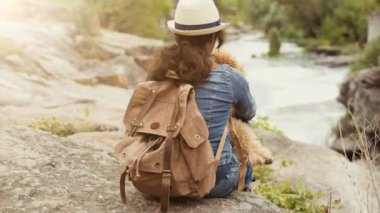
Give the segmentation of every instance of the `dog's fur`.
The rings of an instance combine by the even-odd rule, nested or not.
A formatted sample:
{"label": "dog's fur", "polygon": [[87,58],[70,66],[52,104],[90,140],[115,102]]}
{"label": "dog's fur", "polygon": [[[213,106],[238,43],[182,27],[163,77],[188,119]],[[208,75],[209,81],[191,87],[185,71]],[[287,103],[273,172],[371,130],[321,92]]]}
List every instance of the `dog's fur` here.
{"label": "dog's fur", "polygon": [[[243,156],[247,157],[247,161],[253,165],[272,164],[273,160],[271,152],[265,147],[263,146],[251,127],[246,123],[237,117],[236,113],[232,112],[231,127],[235,131],[233,139],[233,143],[239,143],[242,148]],[[217,64],[227,64],[239,71],[243,73],[243,67],[238,63],[236,59],[229,54],[220,50],[216,50],[213,54],[214,62]]]}

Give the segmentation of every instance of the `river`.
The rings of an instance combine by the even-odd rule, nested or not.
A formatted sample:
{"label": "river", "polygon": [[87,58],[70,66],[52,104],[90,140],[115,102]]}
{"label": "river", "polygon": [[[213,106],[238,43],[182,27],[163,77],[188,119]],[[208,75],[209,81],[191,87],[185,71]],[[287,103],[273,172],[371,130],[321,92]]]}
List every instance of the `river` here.
{"label": "river", "polygon": [[[342,68],[338,69],[315,65],[314,61],[303,54],[303,50],[294,44],[288,43],[283,43],[281,51],[286,55],[276,59],[271,59],[261,56],[268,51],[268,42],[263,38],[262,34],[253,34],[251,35],[244,35],[225,44],[223,48],[234,55],[244,67],[251,89],[257,103],[258,109],[257,114],[261,116],[268,116],[270,123],[282,130],[287,137],[297,141],[324,146],[328,144],[328,140],[331,134],[331,129],[345,112],[343,107],[335,100],[339,93],[339,86],[345,78],[348,68]],[[256,57],[252,57],[253,53]]]}

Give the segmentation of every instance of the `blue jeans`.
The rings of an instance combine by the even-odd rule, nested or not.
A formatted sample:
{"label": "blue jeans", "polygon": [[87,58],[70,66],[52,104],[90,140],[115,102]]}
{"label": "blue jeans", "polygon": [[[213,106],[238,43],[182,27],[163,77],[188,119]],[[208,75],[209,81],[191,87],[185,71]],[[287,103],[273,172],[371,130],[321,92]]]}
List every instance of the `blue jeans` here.
{"label": "blue jeans", "polygon": [[[237,189],[239,181],[239,163],[235,154],[233,154],[230,163],[228,163],[218,166],[216,176],[216,184],[215,186],[207,196],[207,197],[214,198],[218,198],[225,197],[229,195]],[[250,165],[247,166],[247,171],[245,179],[245,187],[250,187],[253,180],[253,167]]]}

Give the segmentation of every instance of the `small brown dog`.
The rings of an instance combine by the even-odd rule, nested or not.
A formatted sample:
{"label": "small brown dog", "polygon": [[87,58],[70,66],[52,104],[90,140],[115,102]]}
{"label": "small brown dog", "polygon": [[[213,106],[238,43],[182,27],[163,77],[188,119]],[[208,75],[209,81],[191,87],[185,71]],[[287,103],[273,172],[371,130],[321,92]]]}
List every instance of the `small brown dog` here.
{"label": "small brown dog", "polygon": [[[267,148],[263,146],[251,127],[236,116],[236,113],[232,113],[232,117],[230,122],[230,128],[234,129],[234,135],[237,140],[233,140],[233,144],[234,143],[238,142],[242,148],[243,156],[246,156],[249,163],[253,165],[272,164],[273,160],[271,152]],[[214,59],[216,64],[227,64],[241,72],[243,72],[242,66],[238,63],[234,57],[227,53],[219,50],[216,50],[213,54]]]}

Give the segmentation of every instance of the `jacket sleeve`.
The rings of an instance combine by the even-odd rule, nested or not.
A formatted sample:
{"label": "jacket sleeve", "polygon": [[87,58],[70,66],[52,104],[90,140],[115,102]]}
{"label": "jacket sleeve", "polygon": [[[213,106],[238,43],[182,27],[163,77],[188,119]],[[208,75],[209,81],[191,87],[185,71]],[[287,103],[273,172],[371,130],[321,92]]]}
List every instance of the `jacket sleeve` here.
{"label": "jacket sleeve", "polygon": [[237,115],[243,120],[246,121],[250,120],[255,117],[256,113],[256,109],[257,109],[255,101],[249,89],[249,86],[247,81],[245,77],[238,71],[231,68],[230,72],[231,80],[231,87],[234,104],[236,111]]}

